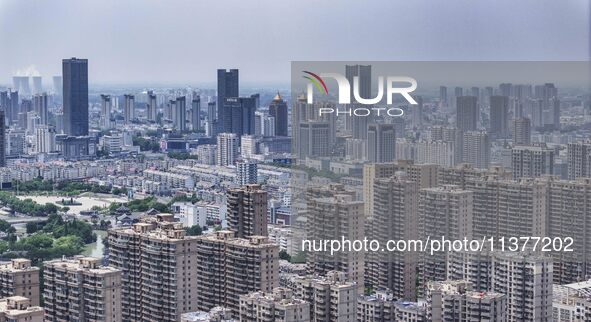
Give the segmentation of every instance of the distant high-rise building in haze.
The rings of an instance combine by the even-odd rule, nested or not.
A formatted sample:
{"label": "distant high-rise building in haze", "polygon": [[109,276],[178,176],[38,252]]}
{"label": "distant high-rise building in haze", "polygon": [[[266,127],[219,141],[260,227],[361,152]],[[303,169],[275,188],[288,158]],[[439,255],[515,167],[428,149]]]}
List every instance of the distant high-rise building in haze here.
{"label": "distant high-rise building in haze", "polygon": [[14,124],[14,122],[18,120],[19,108],[19,92],[17,91],[13,91],[11,92],[10,93],[10,108],[6,111],[8,112],[6,116],[8,120],[7,124],[10,125]]}
{"label": "distant high-rise building in haze", "polygon": [[201,110],[201,100],[199,95],[195,95],[192,99],[191,106],[191,121],[192,131],[197,132],[201,130],[200,112]]}
{"label": "distant high-rise building in haze", "polygon": [[231,133],[232,112],[231,107],[226,107],[225,102],[227,98],[235,98],[239,97],[239,69],[233,69],[227,70],[223,69],[217,69],[217,126],[216,133]]}
{"label": "distant high-rise building in haze", "polygon": [[395,151],[396,137],[394,127],[392,124],[368,124],[367,145],[366,143],[367,151],[367,160],[373,163],[390,162],[394,160],[395,156]]}
{"label": "distant high-rise building in haze", "polygon": [[261,185],[251,184],[231,189],[227,192],[227,213],[228,229],[236,233],[236,237],[243,238],[257,235],[260,236],[267,236],[267,192],[261,189]]}
{"label": "distant high-rise building in haze", "polygon": [[101,127],[104,129],[108,129],[112,128],[111,116],[112,108],[112,100],[110,95],[107,95],[101,94]]}
{"label": "distant high-rise building in haze", "polygon": [[187,113],[186,106],[186,99],[185,95],[180,97],[177,97],[176,102],[173,106],[172,114],[173,126],[177,131],[182,132],[186,131],[186,117]]}
{"label": "distant high-rise building in haze", "polygon": [[463,88],[461,87],[455,87],[454,90],[454,96],[457,98],[463,96]]}
{"label": "distant high-rise building in haze", "polygon": [[6,129],[5,112],[2,110],[0,110],[0,167],[5,167],[6,165]]}
{"label": "distant high-rise building in haze", "polygon": [[517,146],[511,149],[512,154],[511,163],[513,179],[518,179],[524,177],[539,177],[543,175],[550,175],[554,174],[554,150],[543,144],[536,146]]}
{"label": "distant high-rise building in haze", "polygon": [[513,144],[517,146],[518,145],[531,145],[531,122],[529,118],[516,118],[513,122]]}
{"label": "distant high-rise building in haze", "polygon": [[23,96],[27,96],[31,95],[31,93],[29,81],[29,76],[13,76],[13,88],[17,91]]}
{"label": "distant high-rise building in haze", "polygon": [[131,94],[125,94],[124,97],[124,104],[123,108],[124,120],[126,124],[130,124],[133,120],[135,117],[135,96]]}
{"label": "distant high-rise building in haze", "polygon": [[[354,105],[358,104],[354,95],[354,81],[357,77],[359,84],[359,96],[362,98],[371,98],[371,65],[345,65],[345,75],[351,86],[351,104]],[[346,128],[350,130],[354,139],[367,139],[367,127],[371,120],[370,116],[363,117],[355,116],[346,116]]]}
{"label": "distant high-rise building in haze", "polygon": [[440,86],[439,97],[439,102],[441,107],[446,106],[448,101],[447,89],[448,88],[444,86]]}
{"label": "distant high-rise building in haze", "polygon": [[456,116],[456,127],[461,131],[473,131],[477,129],[478,123],[478,116],[479,114],[477,102],[477,97],[469,96],[460,96],[456,98],[457,102],[456,109],[457,109]]}
{"label": "distant high-rise building in haze", "polygon": [[42,81],[42,77],[40,76],[31,76],[33,88],[32,86],[32,93],[33,95],[37,94],[41,94],[43,91]]}
{"label": "distant high-rise building in haze", "polygon": [[147,103],[147,119],[150,121],[156,121],[158,112],[157,109],[158,105],[157,102],[157,98],[153,91],[148,91],[147,98],[148,102]]}
{"label": "distant high-rise building in haze", "polygon": [[462,157],[462,162],[471,164],[478,168],[484,169],[488,169],[490,162],[490,154],[491,149],[490,140],[487,133],[483,131],[468,131],[463,133],[462,142],[463,140]]}
{"label": "distant high-rise building in haze", "polygon": [[490,96],[490,128],[489,132],[494,139],[507,138],[509,134],[509,97],[505,96]]}
{"label": "distant high-rise building in haze", "polygon": [[52,77],[53,85],[53,93],[58,97],[62,97],[63,93],[63,80],[62,76],[54,76]]}
{"label": "distant high-rise building in haze", "polygon": [[72,136],[87,136],[89,132],[88,130],[89,126],[88,79],[88,59],[82,59],[72,58],[62,60],[63,90],[63,100],[64,130],[65,134]]}
{"label": "distant high-rise building in haze", "polygon": [[275,135],[280,136],[288,136],[288,109],[287,104],[282,98],[278,92],[269,106],[269,114],[274,117],[275,123]]}
{"label": "distant high-rise building in haze", "polygon": [[206,135],[212,137],[214,136],[215,132],[215,126],[217,122],[216,102],[208,102],[207,107],[207,122]]}
{"label": "distant high-rise building in haze", "polygon": [[421,127],[423,123],[423,98],[420,96],[416,96],[414,97],[417,103],[417,105],[411,105],[410,108],[411,123],[413,127]]}
{"label": "distant high-rise building in haze", "polygon": [[49,120],[48,107],[48,97],[47,93],[41,93],[33,96],[33,105],[35,113],[39,116],[39,123],[42,124],[47,125]]}
{"label": "distant high-rise building in haze", "polygon": [[510,83],[503,83],[499,84],[499,92],[501,96],[508,96],[506,97],[512,96],[513,92],[513,85]]}
{"label": "distant high-rise building in haze", "polygon": [[299,122],[298,139],[296,143],[296,150],[298,154],[298,158],[303,159],[307,157],[319,157],[328,156],[330,153],[329,135],[330,128],[328,122],[317,121]]}

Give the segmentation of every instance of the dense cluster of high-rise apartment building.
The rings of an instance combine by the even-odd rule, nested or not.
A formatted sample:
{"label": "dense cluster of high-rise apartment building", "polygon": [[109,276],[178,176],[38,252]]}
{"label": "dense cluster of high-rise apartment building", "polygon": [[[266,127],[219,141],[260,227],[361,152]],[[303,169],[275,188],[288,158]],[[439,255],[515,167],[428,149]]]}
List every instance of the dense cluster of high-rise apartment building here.
{"label": "dense cluster of high-rise apartment building", "polygon": [[[508,322],[591,321],[591,131],[590,95],[549,83],[537,85],[501,83],[496,87],[439,87],[437,96],[417,90],[416,105],[402,107],[404,116],[360,116],[317,113],[320,108],[351,108],[333,103],[330,97],[318,96],[312,105],[297,88],[283,94],[279,91],[241,92],[238,69],[217,69],[217,90],[190,88],[93,90],[89,85],[88,60],[73,58],[62,60],[62,76],[54,78],[54,91],[44,92],[38,77],[30,88],[28,77],[15,77],[13,88],[0,92],[0,188],[11,189],[14,182],[41,180],[56,182],[78,180],[100,186],[127,188],[127,198],[186,196],[198,200],[171,202],[169,214],[152,209],[136,214],[121,206],[110,221],[104,258],[77,256],[36,263],[18,258],[0,264],[0,321],[227,321],[280,322],[335,321],[381,322],[474,321]],[[422,241],[444,237],[450,240],[493,240],[479,251],[428,252],[422,251],[347,251],[301,250],[306,241],[374,239],[384,246],[388,241]],[[501,237],[547,237],[554,243],[570,238],[572,251],[541,252],[524,246],[517,251],[498,251]],[[350,83],[359,82],[359,96],[372,97],[372,65],[348,65],[343,70]],[[198,225],[204,233],[190,236],[186,229]]]}

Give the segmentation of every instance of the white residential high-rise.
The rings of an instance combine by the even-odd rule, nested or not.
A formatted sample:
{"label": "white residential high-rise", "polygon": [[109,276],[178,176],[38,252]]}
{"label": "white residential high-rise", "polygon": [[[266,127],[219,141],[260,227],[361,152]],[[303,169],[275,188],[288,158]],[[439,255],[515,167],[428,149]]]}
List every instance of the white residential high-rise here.
{"label": "white residential high-rise", "polygon": [[234,165],[239,155],[239,140],[238,136],[234,133],[220,133],[217,137],[217,148],[216,161],[217,165],[226,166],[230,165]]}
{"label": "white residential high-rise", "polygon": [[489,138],[487,133],[483,131],[469,131],[463,133],[463,145],[462,162],[468,163],[473,165],[477,168],[488,169],[490,162],[490,152],[491,148]]}
{"label": "white residential high-rise", "polygon": [[38,153],[45,153],[52,152],[56,150],[55,141],[55,136],[56,134],[54,129],[52,126],[44,125],[40,125],[36,127],[35,134],[35,151]]}
{"label": "white residential high-rise", "polygon": [[257,163],[252,161],[242,161],[236,163],[236,183],[240,185],[254,184],[258,183],[258,178]]}

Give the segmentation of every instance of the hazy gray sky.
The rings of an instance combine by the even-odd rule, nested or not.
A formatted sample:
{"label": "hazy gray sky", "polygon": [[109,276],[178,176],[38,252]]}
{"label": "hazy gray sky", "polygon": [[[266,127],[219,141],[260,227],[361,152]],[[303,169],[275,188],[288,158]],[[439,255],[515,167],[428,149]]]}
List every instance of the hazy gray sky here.
{"label": "hazy gray sky", "polygon": [[40,74],[47,78],[61,73],[61,58],[70,57],[88,58],[91,83],[156,83],[197,84],[214,82],[217,68],[240,68],[241,82],[254,84],[289,83],[291,60],[587,60],[589,56],[589,2],[585,0],[563,1],[539,0],[445,0],[361,1],[355,0],[108,0],[0,0],[0,83],[8,84],[12,75],[33,65]]}

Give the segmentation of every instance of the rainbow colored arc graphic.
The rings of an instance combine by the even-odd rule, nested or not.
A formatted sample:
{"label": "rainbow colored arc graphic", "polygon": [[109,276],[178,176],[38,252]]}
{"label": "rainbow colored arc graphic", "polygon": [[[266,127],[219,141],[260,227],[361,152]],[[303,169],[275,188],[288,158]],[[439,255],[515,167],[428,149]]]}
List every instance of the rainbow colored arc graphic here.
{"label": "rainbow colored arc graphic", "polygon": [[309,80],[317,87],[319,91],[323,91],[327,94],[328,94],[328,90],[326,85],[322,78],[316,74],[309,71],[302,71],[305,73],[313,77],[310,77],[305,75],[303,76],[304,78]]}

